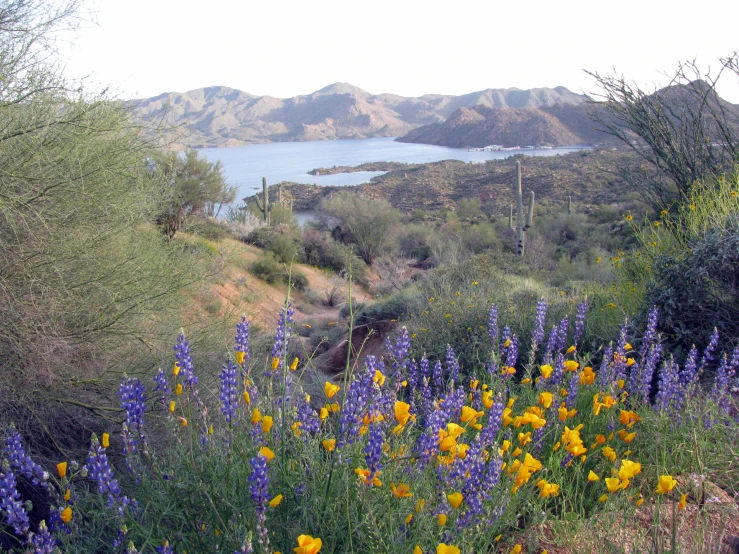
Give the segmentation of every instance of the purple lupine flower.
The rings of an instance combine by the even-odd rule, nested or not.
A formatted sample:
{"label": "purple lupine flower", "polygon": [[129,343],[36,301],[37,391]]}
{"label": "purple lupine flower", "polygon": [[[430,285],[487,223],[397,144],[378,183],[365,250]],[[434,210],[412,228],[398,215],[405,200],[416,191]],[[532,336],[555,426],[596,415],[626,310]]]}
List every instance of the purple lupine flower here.
{"label": "purple lupine flower", "polygon": [[267,466],[267,458],[259,454],[250,460],[252,471],[248,478],[250,485],[250,497],[255,506],[256,518],[256,527],[258,542],[264,552],[269,551],[269,543],[268,530],[266,526],[266,506],[269,500],[268,488],[270,481]]}
{"label": "purple lupine flower", "polygon": [[569,329],[569,317],[565,316],[561,321],[558,327],[557,337],[557,341],[554,347],[554,351],[564,351],[567,347],[567,337]]}
{"label": "purple lupine flower", "polygon": [[439,401],[439,402],[452,420],[458,420],[463,406],[464,406],[466,398],[466,392],[463,387],[459,387],[456,389],[450,389]]}
{"label": "purple lupine flower", "polygon": [[567,407],[574,408],[577,398],[580,380],[580,376],[576,371],[570,379],[567,389],[567,395],[565,400]]}
{"label": "purple lupine flower", "polygon": [[534,329],[532,330],[531,345],[529,357],[529,361],[532,366],[534,362],[537,350],[539,345],[541,345],[544,338],[544,330],[547,308],[547,304],[544,298],[541,298],[537,304],[536,316],[534,323]]}
{"label": "purple lupine flower", "polygon": [[236,324],[236,331],[234,352],[244,352],[244,360],[248,360],[250,357],[250,348],[249,344],[250,336],[250,324],[246,317],[242,315],[240,323]]}
{"label": "purple lupine flower", "polygon": [[438,391],[442,390],[444,385],[443,370],[441,362],[437,360],[434,366],[432,376],[432,381],[434,388]]}
{"label": "purple lupine flower", "polygon": [[547,379],[545,384],[546,388],[550,388],[555,391],[561,384],[564,376],[565,364],[564,355],[559,351],[556,352],[552,372],[549,379]]}
{"label": "purple lupine flower", "polygon": [[[277,358],[279,361],[277,369],[282,369],[284,363],[283,359],[286,353],[287,346],[292,332],[292,326],[294,319],[294,310],[290,301],[287,306],[287,310],[284,306],[281,310],[273,345],[270,354],[272,358]],[[270,370],[269,375],[274,375]]]}
{"label": "purple lupine flower", "polygon": [[519,341],[517,335],[514,334],[510,339],[510,344],[505,353],[505,365],[509,367],[516,367],[517,363],[519,346]]}
{"label": "purple lupine flower", "polygon": [[455,383],[459,383],[460,366],[456,358],[453,348],[449,345],[447,345],[445,362],[447,375],[448,375],[450,380]]}
{"label": "purple lupine flower", "polygon": [[494,444],[496,441],[497,435],[502,424],[502,416],[506,405],[506,401],[504,397],[499,397],[493,404],[489,410],[486,423],[479,435],[479,439],[484,448]]}
{"label": "purple lupine flower", "polygon": [[370,427],[367,445],[364,450],[365,454],[365,460],[367,467],[370,472],[366,480],[367,483],[370,487],[374,478],[382,467],[380,462],[382,457],[382,450],[384,439],[381,425],[378,423],[372,423]]}
{"label": "purple lupine flower", "polygon": [[509,326],[504,326],[503,331],[501,339],[501,343],[499,346],[499,352],[502,353],[508,347],[504,345],[510,338],[511,340],[511,331]]}
{"label": "purple lupine flower", "polygon": [[408,360],[407,359],[410,347],[410,339],[407,329],[404,325],[401,329],[395,344],[389,351],[391,354],[393,361],[392,365],[394,370],[392,377],[395,385],[396,391],[400,389],[401,383],[404,379],[404,375],[407,365]]}
{"label": "purple lupine flower", "polygon": [[462,462],[464,462],[462,475],[464,479],[461,491],[464,497],[466,504],[466,509],[460,516],[457,522],[458,528],[465,528],[473,524],[478,516],[483,513],[483,502],[488,494],[488,484],[485,479],[485,474],[486,466],[483,455],[483,449],[479,441],[474,441],[470,446],[466,455]]}
{"label": "purple lupine flower", "polygon": [[175,356],[184,379],[183,384],[192,388],[193,387],[198,384],[198,378],[194,373],[194,365],[191,357],[189,341],[185,337],[184,333],[180,333],[178,336],[176,345],[174,346]]}
{"label": "purple lupine flower", "polygon": [[236,364],[229,358],[226,363],[222,365],[222,369],[220,373],[220,393],[221,411],[227,423],[230,424],[237,418],[237,408],[238,404],[237,397],[237,373],[238,369]]}
{"label": "purple lupine flower", "polygon": [[320,420],[317,413],[311,406],[308,400],[306,398],[303,402],[299,402],[296,419],[296,421],[300,423],[300,429],[303,433],[303,438],[307,440],[308,434],[314,434],[319,432],[320,428]]}
{"label": "purple lupine flower", "polygon": [[126,418],[124,427],[126,430],[122,435],[125,450],[128,455],[134,454],[137,450],[137,446],[140,440],[145,440],[144,429],[144,414],[146,407],[145,386],[136,378],[124,377],[119,388],[119,396],[121,401],[121,405],[126,414]]}
{"label": "purple lupine flower", "polygon": [[575,318],[575,329],[573,339],[573,344],[577,345],[581,338],[584,330],[584,328],[588,306],[587,300],[582,300],[578,306],[577,312]]}
{"label": "purple lupine flower", "polygon": [[11,526],[16,534],[20,536],[27,536],[29,531],[30,524],[28,516],[20,499],[20,495],[17,490],[17,485],[15,476],[8,461],[4,459],[0,472],[0,510],[5,516],[6,524]]}
{"label": "purple lupine flower", "polygon": [[552,356],[554,352],[559,341],[558,337],[559,329],[558,325],[553,325],[548,337],[547,344],[542,361],[544,365],[550,365],[552,362]]}
{"label": "purple lupine flower", "polygon": [[728,397],[730,381],[739,369],[739,344],[733,351],[732,355],[729,361],[725,353],[715,375],[714,385],[711,396],[719,407],[728,414],[731,405]]}
{"label": "purple lupine flower", "polygon": [[365,368],[354,375],[346,393],[345,401],[340,414],[339,425],[339,436],[336,444],[340,448],[347,444],[353,443],[359,435],[360,422],[366,411],[369,400],[373,392],[373,380],[378,360],[373,356],[367,355],[365,362]]}
{"label": "purple lupine flower", "polygon": [[640,369],[640,375],[638,383],[638,394],[642,396],[645,400],[649,399],[652,387],[652,382],[655,369],[661,357],[662,349],[662,344],[658,342],[651,347],[643,366]]}
{"label": "purple lupine flower", "polygon": [[492,303],[489,313],[488,329],[491,340],[493,345],[497,345],[498,339],[498,311],[496,306]]}
{"label": "purple lupine flower", "polygon": [[656,329],[658,321],[659,311],[657,307],[653,306],[648,315],[646,327],[639,353],[639,357],[643,365],[648,354],[652,343],[657,336]]}
{"label": "purple lupine flower", "polygon": [[156,550],[157,554],[175,554],[174,551],[173,547],[168,543],[170,542],[164,541],[166,542],[162,545],[156,548]]}
{"label": "purple lupine flower", "polygon": [[167,377],[161,368],[159,368],[154,378],[156,385],[154,393],[159,395],[158,399],[161,405],[166,408],[168,406],[169,398],[171,395],[171,391]]}
{"label": "purple lupine flower", "polygon": [[612,343],[605,350],[602,358],[601,365],[596,377],[596,383],[600,388],[610,387],[614,381],[613,366],[613,357],[614,353]]}
{"label": "purple lupine flower", "polygon": [[708,364],[715,359],[713,355],[715,350],[718,345],[719,339],[719,333],[717,328],[715,327],[710,339],[709,344],[704,351],[703,355],[699,364],[696,376],[696,380],[699,379],[705,368],[707,364]]}
{"label": "purple lupine flower", "polygon": [[693,345],[687,357],[682,370],[678,374],[678,382],[673,399],[674,403],[674,410],[676,413],[681,411],[688,396],[693,386],[697,382],[698,374],[697,358],[698,354],[697,348]]}
{"label": "purple lupine flower", "polygon": [[408,365],[408,384],[412,395],[415,391],[420,386],[421,382],[421,374],[419,366],[414,360],[409,360]]}
{"label": "purple lupine flower", "polygon": [[56,551],[57,541],[49,531],[45,521],[43,519],[39,524],[37,532],[31,536],[31,545],[33,546],[35,554],[52,554]]}
{"label": "purple lupine flower", "polygon": [[22,440],[20,435],[12,425],[6,437],[5,446],[6,455],[11,467],[29,479],[35,485],[47,489],[49,474],[46,472],[27,455],[22,445]]}
{"label": "purple lupine flower", "polygon": [[679,366],[671,358],[663,362],[660,374],[657,395],[656,395],[654,408],[659,411],[668,411],[680,394]]}
{"label": "purple lupine flower", "polygon": [[96,482],[98,486],[98,493],[106,496],[106,504],[109,508],[118,505],[118,514],[122,516],[127,505],[131,504],[131,500],[122,494],[120,487],[117,481],[114,477],[105,449],[100,444],[97,437],[93,437],[91,447],[86,462],[86,466],[90,479]]}
{"label": "purple lupine flower", "polygon": [[625,324],[621,327],[620,331],[615,354],[613,360],[612,379],[614,383],[626,379],[627,362],[626,357],[627,331],[627,325]]}
{"label": "purple lupine flower", "polygon": [[438,407],[428,415],[425,429],[423,433],[418,436],[414,448],[420,462],[427,463],[437,451],[437,447],[439,435],[439,431],[445,427],[449,419],[449,416],[444,408]]}

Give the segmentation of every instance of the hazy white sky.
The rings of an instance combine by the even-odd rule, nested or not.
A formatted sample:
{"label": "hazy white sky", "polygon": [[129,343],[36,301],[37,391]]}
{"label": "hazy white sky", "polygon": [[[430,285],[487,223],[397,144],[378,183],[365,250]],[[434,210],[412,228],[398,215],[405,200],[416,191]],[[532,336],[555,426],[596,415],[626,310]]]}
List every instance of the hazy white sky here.
{"label": "hazy white sky", "polygon": [[[125,97],[147,97],[170,91],[185,91],[210,85],[225,85],[259,95],[283,97],[306,94],[337,81],[349,82],[372,93],[390,92],[412,97],[428,93],[461,94],[487,88],[564,86],[576,92],[595,92],[594,82],[582,69],[607,72],[612,68],[646,86],[667,81],[663,74],[672,70],[678,61],[696,58],[705,65],[718,66],[717,59],[739,48],[739,3],[734,0],[703,0],[699,2],[640,0],[539,1],[459,0],[452,2],[404,0],[259,0],[85,0],[85,7],[95,12],[96,24],[86,24],[63,49],[67,75],[76,78],[88,75],[95,86],[111,86]],[[720,93],[732,102],[739,103],[739,84],[735,75],[726,75]]]}

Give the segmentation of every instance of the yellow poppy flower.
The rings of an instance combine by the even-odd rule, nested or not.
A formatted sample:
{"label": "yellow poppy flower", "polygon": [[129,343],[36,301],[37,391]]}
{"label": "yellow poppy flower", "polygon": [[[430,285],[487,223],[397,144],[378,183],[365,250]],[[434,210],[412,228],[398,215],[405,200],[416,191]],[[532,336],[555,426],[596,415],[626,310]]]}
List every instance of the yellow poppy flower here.
{"label": "yellow poppy flower", "polygon": [[400,401],[396,401],[394,405],[394,413],[396,421],[401,425],[405,425],[407,423],[411,416],[409,412],[410,408],[410,404]]}
{"label": "yellow poppy flower", "polygon": [[410,524],[413,518],[413,514],[411,513],[410,513],[406,516],[405,521],[405,523],[406,525]]}
{"label": "yellow poppy flower", "polygon": [[61,512],[60,517],[65,524],[67,524],[71,521],[73,512],[71,507],[68,506]]}
{"label": "yellow poppy flower", "polygon": [[308,535],[300,535],[297,540],[299,546],[293,549],[296,554],[317,554],[321,550],[322,546],[322,540],[319,538],[314,538]]}
{"label": "yellow poppy flower", "polygon": [[437,517],[437,524],[438,526],[442,526],[446,525],[447,521],[447,515],[445,514],[438,514]]}
{"label": "yellow poppy flower", "polygon": [[322,442],[322,446],[326,451],[330,452],[334,450],[336,445],[336,439],[324,439]]}
{"label": "yellow poppy flower", "polygon": [[259,423],[262,419],[262,415],[259,409],[258,408],[254,408],[252,415],[251,421],[253,425],[254,424]]}
{"label": "yellow poppy flower", "polygon": [[550,364],[540,365],[541,374],[542,378],[547,379],[548,379],[552,372],[553,372],[553,368]]}
{"label": "yellow poppy flower", "polygon": [[573,360],[568,360],[564,362],[565,370],[567,372],[572,372],[576,371],[579,367],[579,363]]}
{"label": "yellow poppy flower", "polygon": [[661,475],[658,480],[658,484],[655,491],[658,494],[664,494],[668,493],[673,490],[676,485],[677,485],[677,481],[673,477],[669,475]]}
{"label": "yellow poppy flower", "polygon": [[175,401],[170,401],[169,406],[169,412],[172,413],[175,411],[176,404]]}
{"label": "yellow poppy flower", "polygon": [[67,471],[67,466],[68,466],[67,462],[61,462],[56,465],[58,476],[63,479],[66,475]]}
{"label": "yellow poppy flower", "polygon": [[71,496],[71,491],[70,489],[66,489],[64,496],[64,500],[68,502],[70,500]]}
{"label": "yellow poppy flower", "polygon": [[327,381],[326,381],[324,385],[324,390],[326,397],[330,399],[338,393],[340,389],[340,386],[338,385],[333,384]]}
{"label": "yellow poppy flower", "polygon": [[272,416],[264,416],[261,423],[262,425],[262,429],[263,433],[269,433],[273,425],[273,420]]}
{"label": "yellow poppy flower", "polygon": [[457,547],[452,545],[447,545],[444,543],[440,543],[436,549],[436,554],[460,554],[461,550]]}
{"label": "yellow poppy flower", "polygon": [[269,501],[269,505],[274,508],[280,505],[283,499],[283,494],[279,494]]}
{"label": "yellow poppy flower", "polygon": [[601,478],[593,471],[591,469],[588,475],[588,481],[593,482],[598,480]]}
{"label": "yellow poppy flower", "polygon": [[244,391],[243,394],[244,403],[249,404],[251,401],[250,395],[248,391]]}
{"label": "yellow poppy flower", "polygon": [[299,357],[295,357],[292,362],[290,366],[290,370],[293,371],[294,371],[297,369],[299,361]]}
{"label": "yellow poppy flower", "polygon": [[540,392],[538,399],[538,403],[542,406],[547,409],[551,406],[553,399],[552,393],[548,392]]}
{"label": "yellow poppy flower", "polygon": [[243,364],[245,357],[245,352],[243,351],[236,351],[235,354],[235,358],[238,364]]}
{"label": "yellow poppy flower", "polygon": [[521,544],[517,544],[510,550],[509,554],[520,554],[522,551],[522,546]]}
{"label": "yellow poppy flower", "polygon": [[456,492],[451,494],[447,495],[447,499],[452,507],[456,509],[460,506],[463,501],[464,497],[460,492]]}
{"label": "yellow poppy flower", "polygon": [[683,493],[680,498],[680,500],[678,504],[678,508],[682,510],[686,509],[687,501],[687,494]]}
{"label": "yellow poppy flower", "polygon": [[179,395],[182,394],[183,390],[183,385],[180,383],[178,383],[175,388],[175,395]]}
{"label": "yellow poppy flower", "polygon": [[102,437],[101,444],[104,448],[108,448],[109,446],[109,439],[110,437],[108,433],[102,433]]}
{"label": "yellow poppy flower", "polygon": [[412,497],[413,493],[410,492],[410,487],[408,484],[400,483],[397,486],[391,483],[391,489],[394,497],[399,498],[405,498]]}
{"label": "yellow poppy flower", "polygon": [[180,370],[180,367],[178,363],[176,362],[175,361],[173,368],[173,376],[175,376],[175,377],[179,374]]}
{"label": "yellow poppy flower", "polygon": [[265,446],[259,449],[259,454],[267,459],[268,462],[272,460],[275,456],[275,454],[269,447]]}

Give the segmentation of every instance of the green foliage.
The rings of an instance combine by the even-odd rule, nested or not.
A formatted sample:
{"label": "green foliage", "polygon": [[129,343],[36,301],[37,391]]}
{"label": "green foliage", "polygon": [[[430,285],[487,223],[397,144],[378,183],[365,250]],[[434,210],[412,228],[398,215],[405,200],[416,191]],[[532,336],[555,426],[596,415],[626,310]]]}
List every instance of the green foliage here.
{"label": "green foliage", "polygon": [[[421,393],[402,384],[408,376],[387,371],[385,384],[374,383],[375,368],[351,367],[333,398],[324,391],[325,376],[315,372],[309,360],[301,359],[293,372],[283,364],[268,378],[273,360],[254,355],[241,364],[230,358],[236,376],[243,371],[247,380],[235,379],[233,418],[229,423],[222,416],[223,401],[204,373],[199,387],[184,386],[181,394],[171,394],[176,384],[183,385],[184,374],[169,378],[171,390],[157,394],[143,430],[153,441],[135,433],[140,448],[126,454],[129,469],[115,468],[124,495],[136,500],[140,511],[116,509],[79,468],[71,466],[65,478],[52,477],[51,487],[61,492],[71,485],[76,495],[70,534],[58,534],[65,552],[115,552],[110,544],[122,528],[139,551],[150,551],[167,541],[177,551],[290,551],[300,534],[320,538],[326,554],[351,551],[363,554],[434,550],[439,543],[452,544],[467,552],[507,552],[526,535],[529,549],[555,548],[576,540],[566,532],[587,524],[587,535],[577,537],[581,546],[625,543],[607,526],[596,525],[613,517],[632,523],[641,502],[654,516],[685,493],[690,510],[703,509],[707,495],[713,497],[711,511],[727,518],[738,509],[732,499],[739,478],[734,441],[725,440],[738,430],[735,420],[698,387],[686,396],[685,411],[675,415],[656,409],[638,396],[626,396],[613,379],[589,381],[583,368],[593,363],[589,354],[578,348],[567,354],[566,384],[578,383],[577,390],[567,394],[535,363],[517,363],[515,377],[502,377],[500,369],[506,347],[487,343],[487,360],[493,369],[463,365],[463,373],[479,382],[462,380],[460,405],[446,412],[441,406],[454,401],[448,376],[443,387],[432,385],[433,404],[426,415]],[[626,527],[629,542],[648,552],[666,540],[660,523]],[[370,404],[360,406],[359,419],[381,413],[376,422],[345,429],[340,417],[353,406],[352,387],[362,387]],[[427,451],[418,451],[432,416],[442,419],[440,427],[453,442],[443,448],[434,431]],[[380,462],[376,486],[364,484],[355,471]],[[660,475],[676,476],[676,488],[663,496],[654,492]],[[111,438],[108,455],[123,451],[116,422],[108,427]],[[478,524],[464,525],[478,497],[485,533]],[[317,349],[334,330],[317,326],[310,345]],[[404,420],[395,402],[409,402],[415,416]],[[720,533],[722,526],[708,523],[695,523],[703,533]],[[318,410],[335,402],[341,408],[319,420]],[[694,538],[683,531],[672,543],[687,544]],[[265,473],[263,488],[258,488],[260,454]],[[287,346],[283,345],[277,361],[292,359]],[[462,494],[457,508],[450,505],[452,493]],[[543,536],[537,532],[545,522],[553,532]],[[408,486],[410,497],[399,493],[400,484]],[[446,522],[440,526],[437,514],[445,514]],[[324,440],[338,441],[326,449]],[[475,401],[481,410],[468,408]]]}
{"label": "green foliage", "polygon": [[161,204],[156,219],[166,236],[171,239],[189,215],[202,213],[209,217],[218,217],[223,206],[233,201],[237,190],[228,186],[222,173],[222,165],[220,161],[214,163],[199,155],[196,150],[187,150],[184,154],[174,153],[160,153],[152,156],[151,170],[162,183]]}
{"label": "green foliage", "polygon": [[375,258],[384,251],[390,240],[391,234],[396,224],[400,219],[400,215],[387,201],[364,198],[352,193],[339,193],[324,201],[322,210],[338,220],[343,238],[346,242],[354,245],[359,255],[370,266]]}
{"label": "green foliage", "polygon": [[312,229],[306,229],[303,233],[299,254],[300,262],[333,270],[346,279],[350,274],[354,281],[365,286],[369,286],[368,275],[368,268],[364,261],[356,256],[349,247],[333,240],[328,233]]}
{"label": "green foliage", "polygon": [[296,238],[288,234],[277,234],[267,247],[267,250],[273,253],[278,261],[287,264],[291,263],[297,260],[298,246],[298,242]]}
{"label": "green foliage", "polygon": [[645,308],[654,304],[660,309],[663,324],[672,342],[688,350],[692,344],[706,345],[715,326],[724,338],[731,341],[739,340],[739,328],[736,323],[739,312],[739,295],[736,268],[739,261],[736,248],[739,240],[739,173],[735,172],[732,176],[697,182],[686,196],[686,201],[671,213],[664,210],[657,220],[646,220],[635,228],[642,247],[627,259],[621,271],[621,279],[633,284],[634,290],[643,293],[645,300]]}
{"label": "green foliage", "polygon": [[267,250],[262,257],[250,265],[249,271],[257,277],[269,284],[273,284],[280,283],[289,284],[297,290],[304,291],[308,289],[309,283],[305,274],[287,264],[283,263],[276,259],[274,254]]}

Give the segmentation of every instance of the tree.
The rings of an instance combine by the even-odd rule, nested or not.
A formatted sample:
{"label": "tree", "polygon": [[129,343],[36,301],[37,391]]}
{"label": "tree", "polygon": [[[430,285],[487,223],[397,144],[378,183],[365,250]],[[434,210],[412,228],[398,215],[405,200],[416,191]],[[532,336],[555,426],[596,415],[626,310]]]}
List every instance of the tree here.
{"label": "tree", "polygon": [[171,240],[186,218],[190,215],[202,213],[209,217],[217,217],[224,205],[235,201],[236,188],[227,186],[220,161],[214,163],[199,155],[196,150],[189,150],[182,154],[173,153],[156,155],[152,160],[152,170],[161,175],[163,187],[161,208],[156,220],[167,237]]}
{"label": "tree", "polygon": [[736,52],[720,60],[721,68],[717,73],[703,72],[694,60],[679,64],[667,87],[649,92],[617,75],[601,75],[596,72],[588,72],[596,81],[602,92],[590,98],[594,104],[593,117],[607,133],[628,146],[644,163],[635,167],[621,168],[622,178],[631,184],[647,203],[658,211],[682,200],[694,182],[723,174],[739,161],[739,110],[719,97],[716,86],[722,74],[728,71],[739,75],[739,54]]}
{"label": "tree", "polygon": [[324,201],[321,209],[337,220],[338,225],[334,230],[334,236],[349,244],[353,244],[359,256],[370,266],[377,257],[390,243],[391,231],[401,216],[386,200],[379,200],[371,199],[347,192],[341,192]]}
{"label": "tree", "polygon": [[[55,3],[36,0],[0,0],[0,388],[0,414],[7,413],[5,407],[39,385],[64,385],[54,388],[67,399],[76,393],[65,385],[85,379],[98,379],[113,360],[125,360],[129,371],[135,367],[131,353],[135,344],[144,344],[153,350],[156,339],[152,329],[158,319],[178,321],[180,290],[204,279],[209,259],[185,246],[168,247],[152,223],[158,209],[162,183],[145,167],[154,146],[149,134],[132,121],[127,105],[102,93],[91,94],[66,82],[58,73],[49,44],[51,34],[74,23],[74,2],[56,11]],[[5,389],[14,383],[18,385],[12,392]]]}

